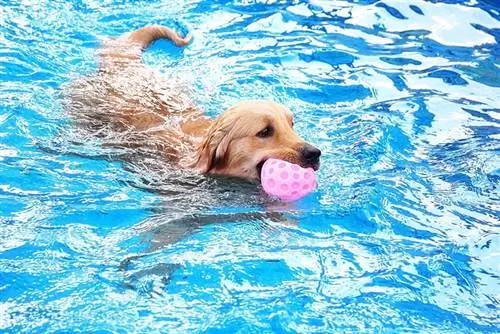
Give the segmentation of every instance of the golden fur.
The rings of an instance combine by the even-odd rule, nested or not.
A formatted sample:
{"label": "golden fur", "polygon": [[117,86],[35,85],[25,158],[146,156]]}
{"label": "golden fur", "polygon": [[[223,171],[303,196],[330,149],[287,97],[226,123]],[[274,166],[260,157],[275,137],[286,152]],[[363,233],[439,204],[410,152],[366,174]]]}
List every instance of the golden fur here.
{"label": "golden fur", "polygon": [[[94,127],[97,119],[100,123],[97,127],[112,127],[114,131],[121,131],[130,134],[120,143],[115,143],[111,145],[140,149],[147,149],[181,168],[194,169],[202,173],[232,176],[252,180],[259,179],[260,168],[265,160],[272,157],[282,159],[308,167],[318,168],[320,151],[308,144],[293,130],[293,114],[285,107],[271,101],[243,101],[230,108],[212,121],[194,106],[184,106],[181,111],[177,110],[182,101],[176,101],[176,95],[169,98],[168,102],[149,86],[145,85],[128,83],[131,78],[142,81],[148,81],[148,71],[141,62],[141,52],[157,39],[163,38],[171,40],[178,46],[184,46],[190,42],[191,36],[183,38],[168,28],[161,26],[148,26],[112,41],[107,42],[100,51],[100,60],[99,71],[93,80],[87,80],[85,90],[98,89],[99,98],[92,102],[100,106],[99,111],[89,117]],[[167,123],[165,119],[173,115],[181,115],[180,121]],[[74,117],[80,120],[84,117],[76,113]],[[142,90],[135,95],[129,92],[135,90]],[[126,89],[119,88],[127,84]]]}

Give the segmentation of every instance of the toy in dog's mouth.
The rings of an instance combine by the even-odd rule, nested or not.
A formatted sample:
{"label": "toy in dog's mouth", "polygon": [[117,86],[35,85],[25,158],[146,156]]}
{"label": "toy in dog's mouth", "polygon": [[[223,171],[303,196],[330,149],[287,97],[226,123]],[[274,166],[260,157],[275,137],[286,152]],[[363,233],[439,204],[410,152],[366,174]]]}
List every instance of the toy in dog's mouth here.
{"label": "toy in dog's mouth", "polygon": [[[257,173],[259,180],[261,180],[262,170],[263,167],[267,160],[274,159],[274,160],[278,160],[280,159],[269,158],[265,158],[261,160],[256,166]],[[302,168],[310,168],[314,170],[314,171],[318,171],[320,166],[320,165],[319,161],[318,163],[309,163],[298,165]],[[292,162],[287,162],[290,163]]]}
{"label": "toy in dog's mouth", "polygon": [[265,192],[270,195],[278,198],[283,201],[295,201],[305,196],[316,189],[317,183],[314,167],[309,167],[305,168],[299,165],[282,160],[270,158],[259,164],[257,167],[260,172],[260,178],[261,184]]}

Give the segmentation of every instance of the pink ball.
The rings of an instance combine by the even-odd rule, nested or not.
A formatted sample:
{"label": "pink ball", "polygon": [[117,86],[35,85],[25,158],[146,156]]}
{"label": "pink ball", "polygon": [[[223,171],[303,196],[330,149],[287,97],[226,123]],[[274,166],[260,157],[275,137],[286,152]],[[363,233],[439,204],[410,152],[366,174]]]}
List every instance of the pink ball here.
{"label": "pink ball", "polygon": [[317,185],[316,176],[312,168],[303,168],[298,165],[286,161],[275,159],[269,159],[263,164],[261,175],[261,183],[265,192],[270,195],[278,197],[281,201],[295,201],[305,196],[314,190]]}

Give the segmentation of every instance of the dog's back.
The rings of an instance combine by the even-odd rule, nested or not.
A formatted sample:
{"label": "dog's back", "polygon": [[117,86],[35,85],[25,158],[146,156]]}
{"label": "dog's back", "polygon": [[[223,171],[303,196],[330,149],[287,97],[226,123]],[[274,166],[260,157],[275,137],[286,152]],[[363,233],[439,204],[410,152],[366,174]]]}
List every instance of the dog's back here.
{"label": "dog's back", "polygon": [[154,41],[161,38],[172,40],[176,45],[181,46],[188,44],[191,37],[182,38],[175,32],[165,27],[148,26],[116,39],[107,41],[99,51],[99,63],[97,73],[78,79],[64,89],[66,111],[76,125],[88,135],[99,139],[104,146],[133,149],[136,158],[145,155],[164,159],[168,163],[178,163],[182,157],[188,156],[195,149],[181,128],[186,119],[196,120],[204,118],[192,103],[187,91],[174,80],[168,81],[143,65],[141,58],[143,51]]}

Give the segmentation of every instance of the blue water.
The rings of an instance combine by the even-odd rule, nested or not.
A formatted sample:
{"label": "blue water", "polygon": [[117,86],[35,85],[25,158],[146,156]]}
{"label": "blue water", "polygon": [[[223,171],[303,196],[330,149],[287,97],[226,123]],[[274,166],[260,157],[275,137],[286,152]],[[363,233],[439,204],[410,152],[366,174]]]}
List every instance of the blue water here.
{"label": "blue water", "polygon": [[[500,161],[498,153],[500,146],[500,4],[496,1],[477,0],[467,1],[254,1],[0,0],[0,332],[16,333],[89,332],[179,332],[282,332],[319,333],[332,332],[499,333],[500,295]],[[166,76],[178,74],[193,91],[193,100],[213,117],[240,99],[269,98],[284,103],[294,112],[297,131],[323,151],[318,191],[291,206],[272,207],[254,186],[172,173],[154,175],[149,171],[125,167],[95,140],[81,138],[68,119],[62,97],[67,84],[96,70],[95,51],[104,40],[150,23],[165,24],[194,33],[194,42],[183,51],[161,41],[145,53],[146,64]],[[262,213],[278,209],[287,220],[273,221]]]}

